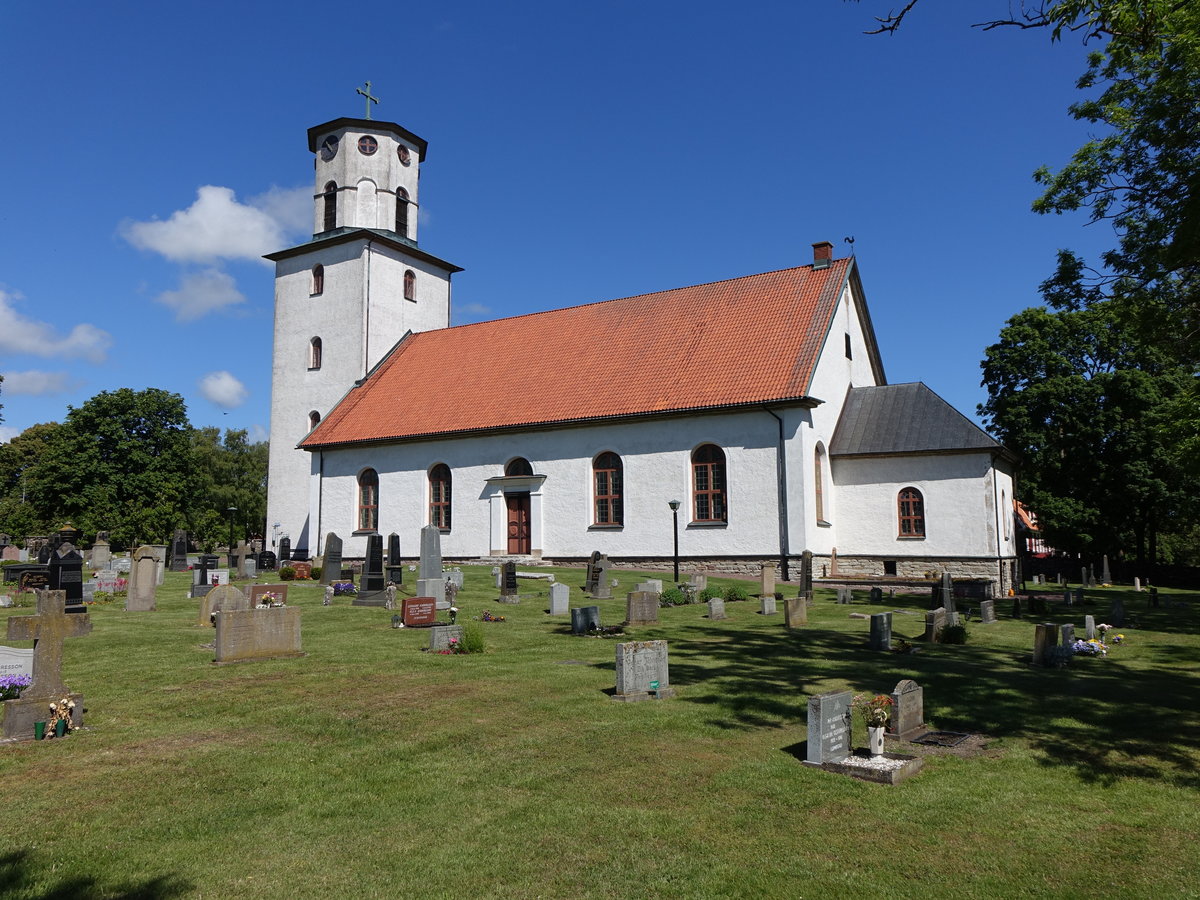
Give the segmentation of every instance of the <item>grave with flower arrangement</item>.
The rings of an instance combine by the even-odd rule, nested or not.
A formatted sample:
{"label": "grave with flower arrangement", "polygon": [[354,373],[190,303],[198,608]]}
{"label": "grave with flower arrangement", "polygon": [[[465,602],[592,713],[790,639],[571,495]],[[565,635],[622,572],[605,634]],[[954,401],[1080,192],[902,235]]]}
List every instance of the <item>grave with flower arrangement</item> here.
{"label": "grave with flower arrangement", "polygon": [[61,591],[39,591],[37,595],[37,611],[35,615],[13,616],[8,619],[7,636],[9,640],[30,640],[34,642],[32,683],[21,692],[20,698],[4,702],[3,737],[9,740],[26,741],[35,739],[35,723],[48,721],[50,704],[66,707],[73,728],[83,724],[83,696],[72,692],[62,683],[61,671],[64,643],[67,638],[83,636],[91,633],[92,625],[88,613],[70,614],[66,613],[66,592]]}

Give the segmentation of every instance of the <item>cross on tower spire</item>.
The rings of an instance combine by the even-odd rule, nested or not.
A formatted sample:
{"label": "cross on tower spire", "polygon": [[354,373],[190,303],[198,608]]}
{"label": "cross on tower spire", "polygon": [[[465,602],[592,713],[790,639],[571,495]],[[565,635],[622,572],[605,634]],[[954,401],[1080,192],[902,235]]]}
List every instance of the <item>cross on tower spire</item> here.
{"label": "cross on tower spire", "polygon": [[362,88],[356,88],[356,93],[363,95],[366,99],[366,120],[371,120],[371,102],[378,103],[380,99],[371,95],[371,81],[365,81],[365,90]]}

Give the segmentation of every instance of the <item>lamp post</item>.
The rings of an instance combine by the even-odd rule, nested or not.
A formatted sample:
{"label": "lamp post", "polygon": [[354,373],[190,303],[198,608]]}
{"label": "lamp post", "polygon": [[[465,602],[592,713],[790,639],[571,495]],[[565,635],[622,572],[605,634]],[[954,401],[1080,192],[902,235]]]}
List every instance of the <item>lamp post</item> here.
{"label": "lamp post", "polygon": [[677,585],[679,581],[679,549],[678,526],[678,510],[680,506],[680,501],[676,499],[668,501],[673,515],[673,559],[674,581]]}
{"label": "lamp post", "polygon": [[232,564],[234,549],[234,515],[237,511],[237,507],[231,506],[226,509],[229,515],[230,526],[229,531],[229,559]]}

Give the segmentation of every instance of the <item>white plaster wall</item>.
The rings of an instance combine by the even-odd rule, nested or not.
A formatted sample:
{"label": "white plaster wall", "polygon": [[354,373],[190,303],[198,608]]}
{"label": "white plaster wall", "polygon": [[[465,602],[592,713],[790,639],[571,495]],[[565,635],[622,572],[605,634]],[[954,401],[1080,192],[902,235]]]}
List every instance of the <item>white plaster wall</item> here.
{"label": "white plaster wall", "polygon": [[[614,556],[672,555],[672,515],[667,501],[680,499],[680,555],[778,554],[779,541],[775,449],[777,436],[776,421],[763,411],[749,412],[436,441],[331,450],[324,453],[324,483],[319,498],[322,535],[334,530],[343,538],[348,556],[365,553],[366,536],[353,534],[357,509],[356,478],[365,466],[375,467],[380,477],[380,533],[399,533],[403,552],[415,554],[421,527],[428,523],[428,469],[438,462],[446,463],[452,471],[452,530],[443,536],[443,553],[452,556],[484,556],[506,544],[495,532],[488,479],[502,475],[506,461],[523,455],[545,479],[540,488],[540,520],[533,522],[534,548],[549,556],[586,556],[596,549]],[[691,451],[706,441],[720,445],[726,454],[730,522],[723,526],[691,525]],[[591,460],[605,450],[620,454],[624,469],[624,527],[618,530],[592,528]]]}
{"label": "white plaster wall", "polygon": [[[833,478],[838,498],[837,520],[833,524],[832,539],[840,554],[886,555],[898,558],[908,556],[997,556],[995,492],[990,453],[966,453],[934,455],[857,458],[839,458],[834,461]],[[898,532],[897,495],[901,489],[912,486],[921,491],[924,501],[926,533],[925,539],[899,539]]]}

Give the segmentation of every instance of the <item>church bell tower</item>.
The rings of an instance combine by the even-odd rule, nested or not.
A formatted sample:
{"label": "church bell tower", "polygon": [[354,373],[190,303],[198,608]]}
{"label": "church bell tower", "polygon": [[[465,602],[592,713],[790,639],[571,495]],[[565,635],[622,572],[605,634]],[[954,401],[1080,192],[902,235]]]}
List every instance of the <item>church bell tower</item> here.
{"label": "church bell tower", "polygon": [[367,119],[339,118],[308,129],[308,148],[314,155],[314,233],[311,241],[266,256],[276,264],[268,508],[268,528],[274,537],[290,536],[294,559],[317,554],[322,536],[315,533],[317,494],[309,488],[319,461],[296,447],[357,381],[365,377],[405,334],[449,326],[451,276],[462,269],[418,248],[419,171],[428,154],[427,142],[396,123],[370,120],[371,86],[367,83]]}

